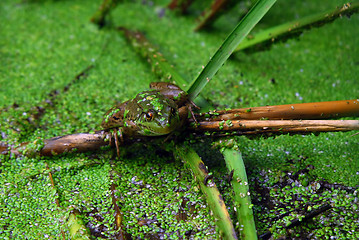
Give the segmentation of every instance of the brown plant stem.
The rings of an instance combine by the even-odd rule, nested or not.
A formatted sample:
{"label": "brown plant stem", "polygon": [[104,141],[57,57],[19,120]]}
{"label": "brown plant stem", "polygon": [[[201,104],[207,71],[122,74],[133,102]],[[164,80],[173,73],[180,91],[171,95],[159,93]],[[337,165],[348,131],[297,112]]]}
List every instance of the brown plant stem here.
{"label": "brown plant stem", "polygon": [[196,115],[197,120],[215,121],[226,120],[251,120],[268,119],[272,120],[299,119],[316,119],[335,118],[351,116],[359,116],[359,99],[355,99],[351,100],[332,101],[322,102],[305,103],[295,104],[278,105],[246,108],[217,111]]}
{"label": "brown plant stem", "polygon": [[199,18],[200,23],[199,23],[195,29],[195,31],[198,31],[209,26],[210,25],[231,6],[237,3],[237,1],[231,0],[213,0],[212,4],[211,5],[208,9],[204,10]]}
{"label": "brown plant stem", "polygon": [[[48,165],[46,162],[46,168],[49,172],[49,177],[51,184],[52,187],[55,192],[56,190],[56,195],[57,197],[55,199],[56,206],[59,208],[61,208],[59,201],[59,196],[56,186],[55,186],[51,171],[50,170]],[[61,231],[62,239],[65,240],[66,238],[65,233],[62,228]]]}
{"label": "brown plant stem", "polygon": [[168,8],[172,10],[179,9],[180,9],[181,13],[184,14],[187,10],[189,6],[193,3],[193,0],[173,0],[168,4]]}
{"label": "brown plant stem", "polygon": [[342,131],[359,130],[359,120],[233,120],[229,120],[225,121],[224,120],[220,121],[206,121],[198,122],[198,125],[190,127],[190,130],[198,132],[213,131],[217,132],[230,131],[240,131],[241,134],[256,134],[272,132],[277,132],[281,133],[294,132],[298,133],[305,132],[323,132]]}
{"label": "brown plant stem", "polygon": [[[124,228],[123,225],[122,220],[123,222],[123,215],[119,206],[117,203],[117,198],[115,194],[117,186],[113,183],[112,182],[110,189],[111,194],[112,204],[114,211],[115,222],[114,223],[115,234],[116,239],[120,239],[123,240],[128,239],[126,233],[123,228]],[[111,172],[111,181],[113,178],[113,172]],[[110,164],[113,165],[113,163]]]}

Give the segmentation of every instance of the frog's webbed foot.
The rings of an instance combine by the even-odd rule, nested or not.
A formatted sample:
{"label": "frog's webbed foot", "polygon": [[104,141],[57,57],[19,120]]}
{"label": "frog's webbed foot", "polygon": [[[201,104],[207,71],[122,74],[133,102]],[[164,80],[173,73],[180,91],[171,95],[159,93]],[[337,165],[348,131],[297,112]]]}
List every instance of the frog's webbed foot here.
{"label": "frog's webbed foot", "polygon": [[192,118],[197,125],[198,123],[198,122],[196,118],[192,109],[192,106],[191,105],[187,105],[189,106],[187,107],[192,117]]}
{"label": "frog's webbed foot", "polygon": [[192,109],[194,108],[199,109],[201,109],[190,99],[189,99],[187,94],[178,86],[174,84],[166,82],[153,82],[149,85],[151,89],[160,91],[161,94],[167,98],[174,100],[179,107],[180,117],[184,115],[187,120],[188,116],[187,111],[191,112],[192,119],[196,122],[194,123],[198,124],[198,122]]}
{"label": "frog's webbed foot", "polygon": [[114,135],[115,140],[115,144],[118,158],[120,157],[119,146],[118,140],[118,136],[116,132]]}
{"label": "frog's webbed foot", "polygon": [[189,98],[187,103],[186,106],[191,114],[192,118],[197,125],[198,123],[198,122],[192,109],[192,107],[196,108],[197,109],[201,109],[191,100]]}
{"label": "frog's webbed foot", "polygon": [[121,129],[117,128],[114,128],[109,131],[110,137],[110,141],[109,143],[111,147],[112,145],[112,138],[113,136],[115,140],[115,144],[118,158],[120,157],[119,144],[119,140],[118,136],[120,136],[120,140],[122,144],[124,142],[123,135]]}
{"label": "frog's webbed foot", "polygon": [[199,110],[201,108],[199,107],[190,99],[188,99],[188,103],[195,108]]}
{"label": "frog's webbed foot", "polygon": [[191,107],[200,108],[195,105],[195,104],[190,101],[188,101],[188,102],[178,109],[179,115],[182,122],[183,123],[187,121],[188,121],[188,112],[190,113],[191,117],[196,124],[198,124],[198,122],[192,109],[194,109]]}

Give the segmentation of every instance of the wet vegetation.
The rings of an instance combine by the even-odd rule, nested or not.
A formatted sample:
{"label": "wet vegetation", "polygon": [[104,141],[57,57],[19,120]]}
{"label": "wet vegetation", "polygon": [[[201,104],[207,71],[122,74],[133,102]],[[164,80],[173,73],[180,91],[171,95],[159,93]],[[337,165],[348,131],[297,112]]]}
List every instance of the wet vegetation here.
{"label": "wet vegetation", "polygon": [[[158,74],[133,48],[115,27],[122,26],[143,32],[182,76],[189,81],[195,78],[233,27],[238,23],[238,16],[247,12],[249,4],[245,3],[229,8],[205,30],[194,32],[200,12],[207,7],[196,1],[187,9],[186,16],[167,8],[170,1],[121,1],[102,21],[101,28],[90,22],[102,1],[20,1],[2,0],[0,6],[0,141],[15,147],[26,141],[33,142],[32,148],[41,148],[43,139],[99,129],[104,113],[117,102],[124,101],[147,89],[148,83],[158,81]],[[194,239],[216,239],[222,234],[206,199],[188,166],[173,156],[174,145],[163,149],[150,142],[143,141],[121,147],[121,158],[108,146],[99,151],[46,157],[18,157],[11,155],[0,155],[0,237],[14,239]],[[237,147],[242,154],[246,168],[257,233],[261,238],[314,239],[325,239],[333,236],[337,239],[358,239],[359,137],[352,132],[303,135],[233,137],[224,147]],[[219,109],[334,100],[358,99],[358,15],[353,15],[349,18],[344,17],[320,28],[311,29],[296,38],[275,44],[269,50],[247,54],[239,51],[233,55],[201,92],[201,96]],[[188,144],[195,149],[209,170],[203,185],[215,183],[222,196],[237,233],[241,227],[238,223],[233,191],[230,183],[233,177],[226,167],[220,151],[224,146],[221,139],[203,138],[189,138]],[[338,0],[324,5],[319,1],[279,1],[255,28],[254,32],[343,5],[347,2]]]}

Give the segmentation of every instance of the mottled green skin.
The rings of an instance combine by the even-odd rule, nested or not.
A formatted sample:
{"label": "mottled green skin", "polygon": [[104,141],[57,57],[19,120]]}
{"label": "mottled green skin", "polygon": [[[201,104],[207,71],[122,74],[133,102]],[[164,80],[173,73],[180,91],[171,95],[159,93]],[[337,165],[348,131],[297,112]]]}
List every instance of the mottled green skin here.
{"label": "mottled green skin", "polygon": [[118,128],[125,137],[146,136],[155,136],[166,135],[179,128],[182,124],[179,109],[184,101],[186,94],[175,85],[166,83],[152,83],[150,87],[155,90],[141,92],[134,98],[111,108],[105,115],[104,119],[101,125],[105,129]]}

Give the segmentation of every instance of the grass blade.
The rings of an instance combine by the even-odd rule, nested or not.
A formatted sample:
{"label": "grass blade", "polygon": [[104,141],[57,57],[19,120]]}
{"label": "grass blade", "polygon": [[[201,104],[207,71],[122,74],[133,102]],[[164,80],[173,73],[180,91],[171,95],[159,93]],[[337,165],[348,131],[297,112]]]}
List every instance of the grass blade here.
{"label": "grass blade", "polygon": [[334,10],[330,10],[322,13],[316,14],[309,16],[277,26],[264,30],[253,36],[248,37],[241,42],[238,46],[235,51],[246,50],[259,50],[263,49],[268,48],[274,43],[280,41],[284,41],[290,38],[296,37],[300,34],[305,30],[314,27],[319,27],[345,15],[348,16],[359,11],[359,2],[351,4],[347,3],[340,7],[336,7]]}
{"label": "grass blade", "polygon": [[240,22],[234,29],[232,32],[223,43],[205,67],[197,78],[192,84],[188,91],[189,96],[192,100],[196,98],[201,91],[205,86],[212,78],[229,57],[238,45],[249,33],[253,28],[267,12],[277,0],[259,0],[248,13]]}

